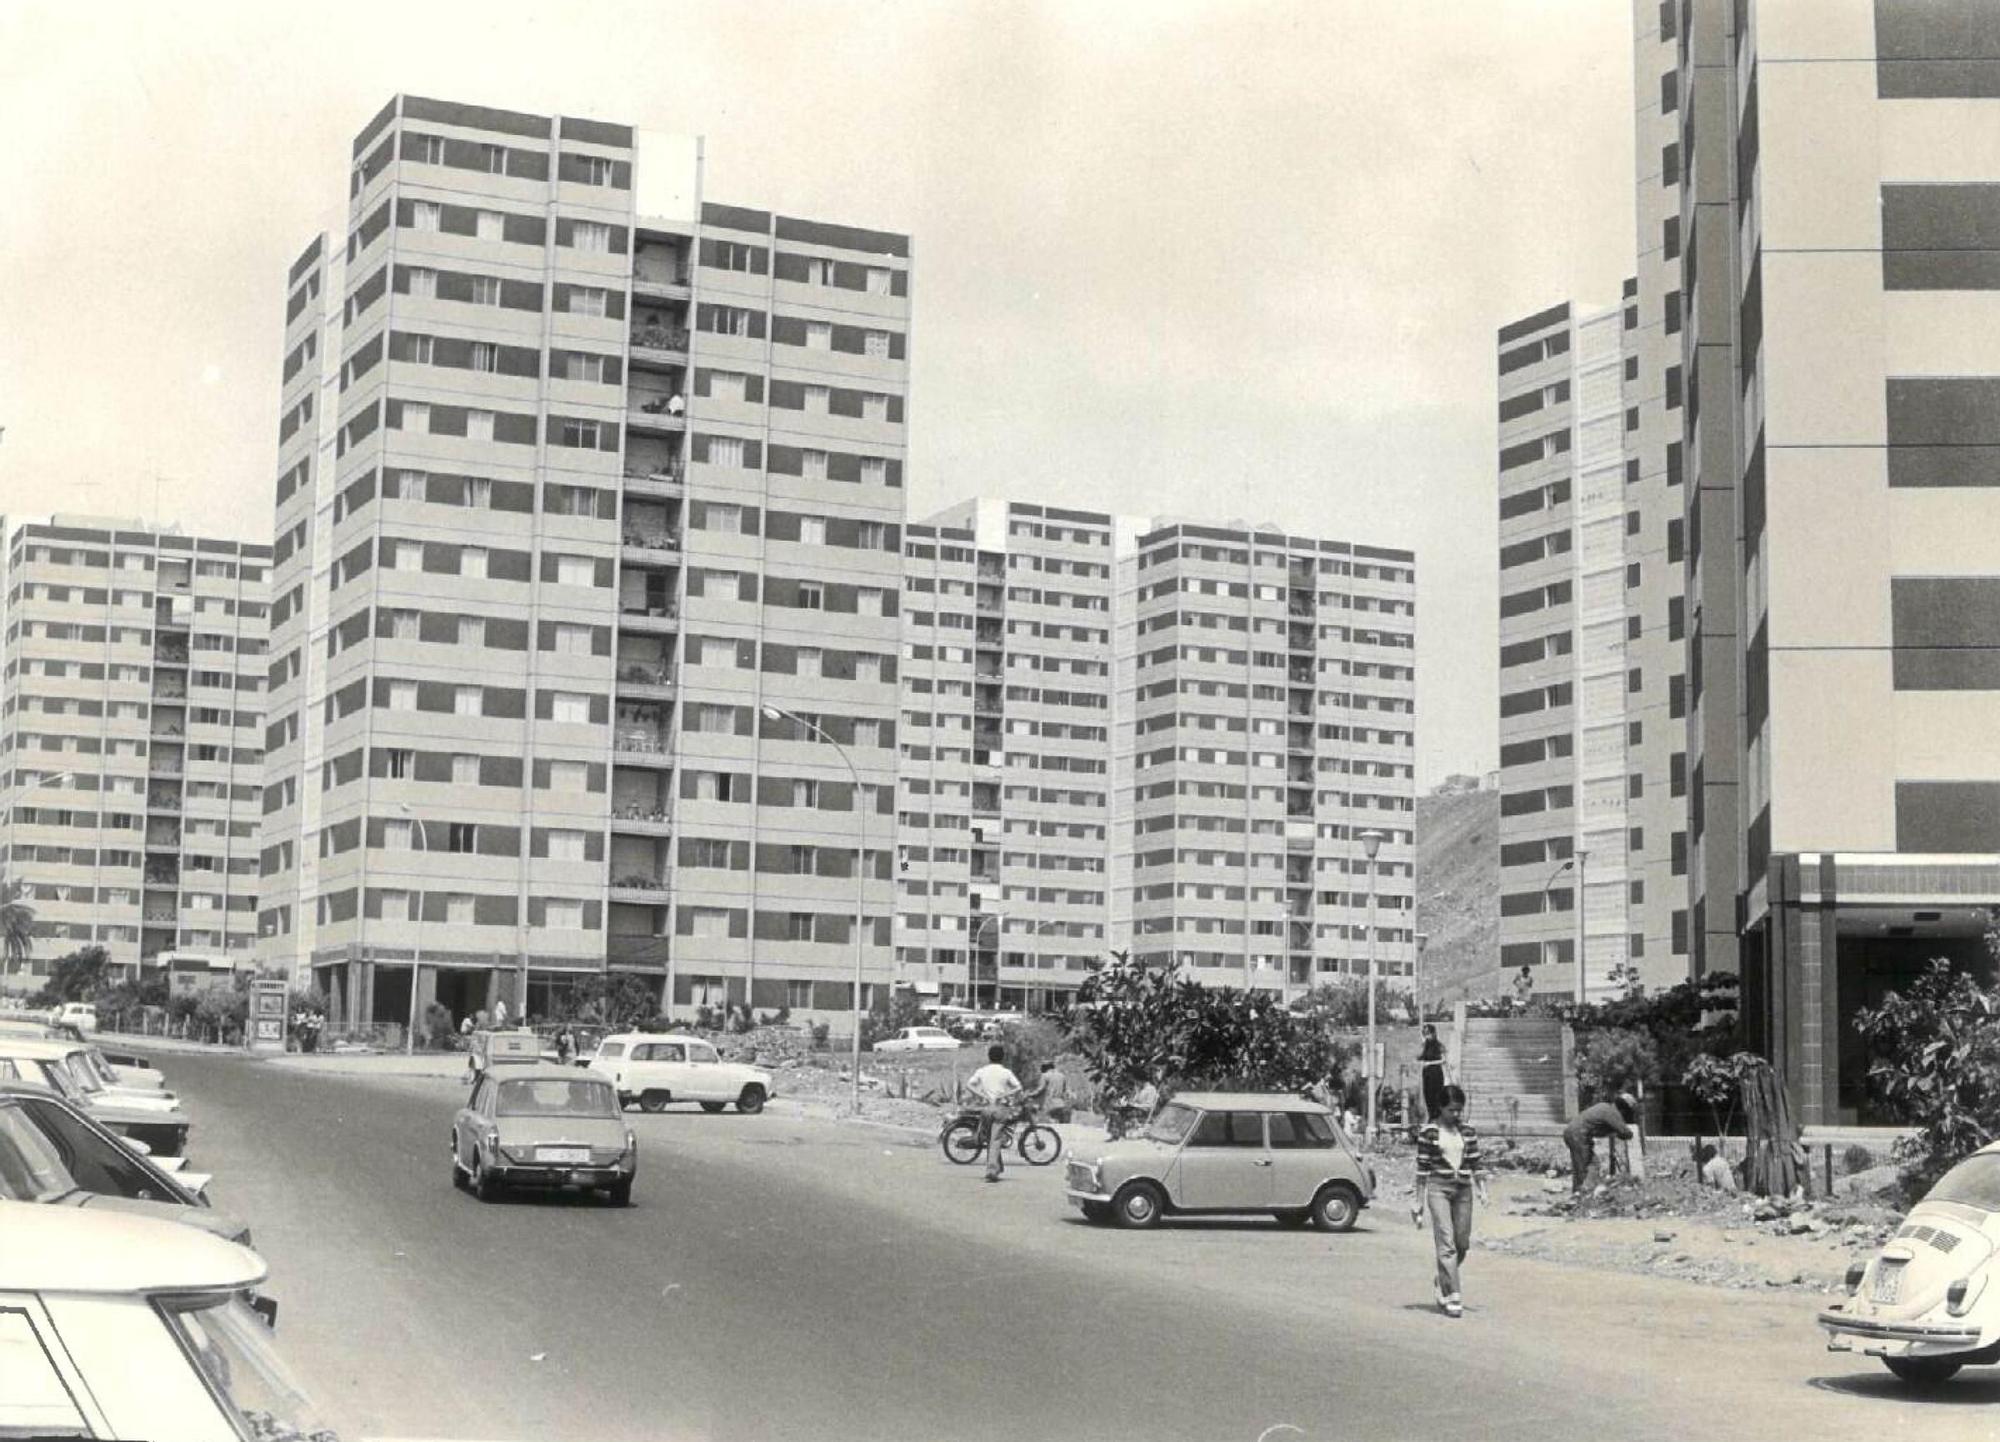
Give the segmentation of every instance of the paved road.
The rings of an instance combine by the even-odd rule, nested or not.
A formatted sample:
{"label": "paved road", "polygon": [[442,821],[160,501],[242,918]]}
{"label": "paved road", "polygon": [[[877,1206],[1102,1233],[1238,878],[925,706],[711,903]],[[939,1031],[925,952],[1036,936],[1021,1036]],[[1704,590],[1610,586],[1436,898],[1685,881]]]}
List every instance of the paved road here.
{"label": "paved road", "polygon": [[1426,1245],[1393,1202],[1346,1237],[1212,1222],[1135,1235],[1083,1225],[1061,1205],[1059,1168],[1016,1172],[992,1188],[902,1133],[782,1116],[637,1115],[643,1167],[631,1210],[553,1198],[484,1205],[448,1185],[448,1124],[464,1088],[439,1079],[318,1076],[245,1059],[162,1058],[196,1114],[195,1159],[218,1174],[217,1201],[250,1218],[283,1306],[280,1335],[348,1435],[514,1439],[1089,1439],[1285,1439],[1872,1436],[2000,1437],[2000,1372],[1969,1373],[1932,1400],[1910,1400],[1873,1364],[1824,1354],[1805,1298],[1722,1292],[1474,1253],[1464,1320],[1443,1319],[1428,1304]]}

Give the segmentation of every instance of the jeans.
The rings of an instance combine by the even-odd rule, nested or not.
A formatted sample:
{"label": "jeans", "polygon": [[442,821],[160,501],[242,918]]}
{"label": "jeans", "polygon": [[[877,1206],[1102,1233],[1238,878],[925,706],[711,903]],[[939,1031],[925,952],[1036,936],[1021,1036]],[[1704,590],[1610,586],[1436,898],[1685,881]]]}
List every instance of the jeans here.
{"label": "jeans", "polygon": [[1595,1161],[1595,1149],[1593,1140],[1581,1136],[1565,1133],[1565,1139],[1571,1160],[1573,1193],[1580,1193],[1585,1187],[1587,1177]]}
{"label": "jeans", "polygon": [[1470,1248],[1474,1190],[1470,1181],[1442,1182],[1433,1180],[1427,1184],[1426,1197],[1436,1251],[1436,1286],[1445,1297],[1454,1297],[1460,1294],[1460,1266]]}
{"label": "jeans", "polygon": [[1006,1125],[1013,1117],[1016,1109],[1011,1107],[988,1108],[985,1114],[988,1131],[988,1141],[986,1175],[990,1177],[998,1177],[1004,1171],[1003,1142]]}

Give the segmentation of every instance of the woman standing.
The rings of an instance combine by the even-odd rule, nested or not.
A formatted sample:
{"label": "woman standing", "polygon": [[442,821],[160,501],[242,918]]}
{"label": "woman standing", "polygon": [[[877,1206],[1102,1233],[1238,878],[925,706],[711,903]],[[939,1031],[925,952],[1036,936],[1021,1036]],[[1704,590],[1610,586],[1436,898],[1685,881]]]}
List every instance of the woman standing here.
{"label": "woman standing", "polygon": [[1420,1227],[1427,1211],[1434,1235],[1436,1258],[1435,1292],[1439,1307],[1450,1317],[1462,1316],[1460,1267],[1470,1247],[1474,1196],[1486,1201],[1486,1187],[1475,1128],[1461,1120],[1466,1094],[1458,1085],[1445,1085],[1434,1117],[1419,1133],[1416,1178],[1416,1204],[1411,1216]]}
{"label": "woman standing", "polygon": [[1425,1024],[1422,1029],[1422,1045],[1418,1057],[1421,1070],[1421,1085],[1425,1119],[1432,1120],[1439,1115],[1447,1083],[1445,1053],[1433,1024]]}

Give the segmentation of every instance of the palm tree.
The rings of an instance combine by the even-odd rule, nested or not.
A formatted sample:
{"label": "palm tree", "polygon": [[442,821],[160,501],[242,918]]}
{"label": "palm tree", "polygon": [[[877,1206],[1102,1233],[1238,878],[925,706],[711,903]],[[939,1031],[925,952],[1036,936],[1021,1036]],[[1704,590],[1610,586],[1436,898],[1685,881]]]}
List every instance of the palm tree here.
{"label": "palm tree", "polygon": [[4,957],[6,969],[11,972],[17,964],[27,961],[32,953],[33,939],[34,908],[21,899],[22,889],[18,883],[0,885],[0,957]]}

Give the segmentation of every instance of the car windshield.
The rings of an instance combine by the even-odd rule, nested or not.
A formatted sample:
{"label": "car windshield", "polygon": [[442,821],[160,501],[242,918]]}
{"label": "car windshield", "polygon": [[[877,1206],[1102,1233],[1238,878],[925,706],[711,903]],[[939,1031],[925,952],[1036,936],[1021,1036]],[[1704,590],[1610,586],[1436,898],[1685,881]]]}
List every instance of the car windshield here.
{"label": "car windshield", "polygon": [[0,1106],[0,1199],[23,1202],[51,1202],[78,1190],[78,1183],[63,1165],[62,1159],[50,1140],[28,1120],[19,1106]]}
{"label": "car windshield", "polygon": [[1185,1138],[1199,1116],[1195,1108],[1180,1103],[1169,1103],[1155,1116],[1145,1130],[1144,1135],[1151,1139],[1176,1145]]}
{"label": "car windshield", "polygon": [[68,1053],[56,1063],[56,1067],[69,1077],[75,1090],[88,1095],[103,1091],[104,1087],[91,1072],[80,1053]]}
{"label": "car windshield", "polygon": [[244,1438],[262,1442],[339,1442],[335,1433],[324,1424],[271,1345],[269,1330],[239,1294],[158,1300],[159,1311],[197,1367],[209,1389]]}
{"label": "car windshield", "polygon": [[1926,1197],[1927,1201],[1952,1202],[1990,1212],[2000,1212],[2000,1154],[1979,1154],[1966,1159],[1948,1171]]}
{"label": "car windshield", "polygon": [[515,1080],[501,1083],[498,1096],[498,1113],[505,1116],[616,1117],[618,1110],[611,1088],[600,1081],[544,1080]]}

